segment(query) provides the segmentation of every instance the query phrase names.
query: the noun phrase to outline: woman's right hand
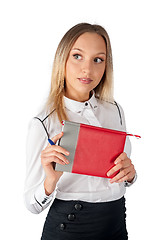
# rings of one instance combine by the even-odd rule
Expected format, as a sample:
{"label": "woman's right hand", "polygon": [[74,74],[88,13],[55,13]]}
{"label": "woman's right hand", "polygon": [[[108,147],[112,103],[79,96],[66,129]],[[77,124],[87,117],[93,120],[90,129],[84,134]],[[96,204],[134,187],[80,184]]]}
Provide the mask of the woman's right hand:
{"label": "woman's right hand", "polygon": [[[46,178],[44,184],[45,191],[47,195],[49,195],[53,192],[60,177],[62,176],[63,172],[59,171],[55,171],[54,166],[55,168],[55,163],[61,164],[64,165],[70,163],[64,155],[68,156],[69,154],[69,152],[65,149],[60,146],[47,144],[49,145],[41,152],[41,163],[45,172],[46,176]],[[59,140],[63,135],[63,131],[52,138],[52,140],[56,145],[57,140]]]}

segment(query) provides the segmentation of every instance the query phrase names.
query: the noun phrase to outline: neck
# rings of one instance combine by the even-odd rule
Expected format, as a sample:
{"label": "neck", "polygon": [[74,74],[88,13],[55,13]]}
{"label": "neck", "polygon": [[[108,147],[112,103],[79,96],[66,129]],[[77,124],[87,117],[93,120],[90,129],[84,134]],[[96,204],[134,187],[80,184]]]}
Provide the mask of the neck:
{"label": "neck", "polygon": [[92,95],[92,91],[87,94],[89,95],[84,94],[86,95],[79,95],[77,94],[76,96],[68,93],[66,91],[65,95],[66,97],[75,101],[82,102],[88,101],[91,97]]}

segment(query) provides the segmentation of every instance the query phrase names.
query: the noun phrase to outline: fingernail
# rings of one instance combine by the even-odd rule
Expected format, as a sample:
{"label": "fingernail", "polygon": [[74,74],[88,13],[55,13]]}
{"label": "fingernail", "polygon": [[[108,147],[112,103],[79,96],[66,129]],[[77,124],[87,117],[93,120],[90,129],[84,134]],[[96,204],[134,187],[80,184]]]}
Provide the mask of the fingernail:
{"label": "fingernail", "polygon": [[67,160],[65,161],[67,165],[68,164],[71,163]]}
{"label": "fingernail", "polygon": [[67,155],[71,154],[67,151],[64,153]]}
{"label": "fingernail", "polygon": [[110,176],[110,173],[108,171],[107,176]]}

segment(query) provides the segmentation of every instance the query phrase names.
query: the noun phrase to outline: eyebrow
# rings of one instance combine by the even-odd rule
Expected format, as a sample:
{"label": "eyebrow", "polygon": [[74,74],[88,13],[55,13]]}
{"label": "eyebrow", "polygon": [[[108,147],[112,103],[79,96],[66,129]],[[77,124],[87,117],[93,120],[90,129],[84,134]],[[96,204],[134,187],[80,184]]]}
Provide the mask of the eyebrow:
{"label": "eyebrow", "polygon": [[[73,48],[72,50],[77,50],[83,52],[85,52],[81,49],[77,48]],[[96,54],[102,54],[106,55],[107,54],[103,52],[100,52]]]}

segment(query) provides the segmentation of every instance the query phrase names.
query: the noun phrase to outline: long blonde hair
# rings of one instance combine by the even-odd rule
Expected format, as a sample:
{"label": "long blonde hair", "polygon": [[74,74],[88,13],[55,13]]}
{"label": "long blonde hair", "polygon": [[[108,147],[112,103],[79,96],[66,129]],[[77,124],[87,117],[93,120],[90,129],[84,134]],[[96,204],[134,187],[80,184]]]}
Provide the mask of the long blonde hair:
{"label": "long blonde hair", "polygon": [[75,42],[78,38],[82,34],[87,32],[96,33],[102,36],[105,41],[107,51],[106,66],[104,74],[99,84],[94,89],[96,97],[102,100],[109,101],[113,101],[113,72],[112,53],[110,41],[108,34],[102,26],[94,24],[85,23],[81,23],[74,26],[64,35],[59,44],[54,59],[52,72],[50,92],[46,103],[46,107],[51,113],[54,109],[57,114],[59,121],[66,120],[68,119],[64,105],[63,98],[65,91],[65,66],[71,49]]}

